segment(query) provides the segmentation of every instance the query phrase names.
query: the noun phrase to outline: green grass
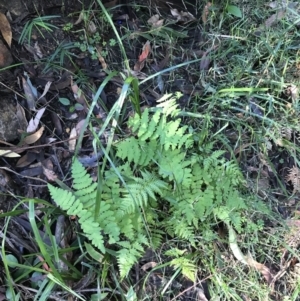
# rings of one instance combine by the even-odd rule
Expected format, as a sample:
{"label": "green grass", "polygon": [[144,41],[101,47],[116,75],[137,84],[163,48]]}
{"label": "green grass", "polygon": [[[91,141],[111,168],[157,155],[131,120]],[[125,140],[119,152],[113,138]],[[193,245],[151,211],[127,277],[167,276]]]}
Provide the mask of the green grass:
{"label": "green grass", "polygon": [[59,28],[48,21],[50,21],[61,16],[56,15],[51,16],[39,16],[27,22],[26,23],[23,29],[19,39],[19,44],[24,44],[26,41],[30,46],[31,37],[34,29],[35,30],[36,30],[38,34],[44,37],[43,33],[43,29],[44,30],[48,32],[52,32],[53,30]]}

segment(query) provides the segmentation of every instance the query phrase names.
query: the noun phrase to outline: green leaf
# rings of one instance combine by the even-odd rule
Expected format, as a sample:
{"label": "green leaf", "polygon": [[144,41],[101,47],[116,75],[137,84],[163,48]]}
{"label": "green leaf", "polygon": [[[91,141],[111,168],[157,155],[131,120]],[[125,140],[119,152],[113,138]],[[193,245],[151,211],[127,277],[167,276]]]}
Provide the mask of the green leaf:
{"label": "green leaf", "polygon": [[75,109],[79,111],[82,111],[84,109],[83,105],[79,104],[81,103],[76,103],[75,105]]}
{"label": "green leaf", "polygon": [[88,253],[92,258],[98,262],[100,262],[101,263],[103,259],[103,255],[101,253],[97,252],[97,250],[96,249],[92,247],[92,245],[85,242],[86,243],[84,243]]}
{"label": "green leaf", "polygon": [[239,18],[242,18],[242,13],[239,7],[238,7],[234,5],[228,5],[227,8],[228,15],[229,14],[233,15]]}
{"label": "green leaf", "polygon": [[10,254],[9,253],[6,257],[7,262],[8,266],[13,268],[17,266],[14,264],[18,264],[18,260],[14,255]]}
{"label": "green leaf", "polygon": [[91,297],[90,301],[98,301],[105,300],[106,296],[107,298],[108,293],[97,293],[99,294],[95,294],[91,295]]}
{"label": "green leaf", "polygon": [[70,105],[70,100],[67,98],[59,98],[59,102],[66,106]]}

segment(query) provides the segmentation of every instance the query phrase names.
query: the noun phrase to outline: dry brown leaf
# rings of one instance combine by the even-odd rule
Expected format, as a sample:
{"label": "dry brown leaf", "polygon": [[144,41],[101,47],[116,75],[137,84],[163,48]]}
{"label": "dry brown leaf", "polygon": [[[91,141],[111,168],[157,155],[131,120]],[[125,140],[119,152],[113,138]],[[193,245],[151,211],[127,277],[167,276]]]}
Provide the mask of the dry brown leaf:
{"label": "dry brown leaf", "polygon": [[80,134],[82,130],[86,119],[82,119],[82,120],[78,122],[75,128],[76,130],[77,135],[81,135]]}
{"label": "dry brown leaf", "polygon": [[36,116],[29,121],[29,124],[27,128],[27,133],[32,133],[36,131],[38,127],[40,120],[43,115],[46,108],[42,108],[37,111]]}
{"label": "dry brown leaf", "polygon": [[20,155],[10,150],[1,150],[0,148],[0,156],[8,157],[12,158],[16,157],[20,157]]}
{"label": "dry brown leaf", "polygon": [[299,4],[299,2],[294,2],[287,0],[283,0],[281,1],[271,2],[267,4],[266,5],[273,9],[284,9],[289,8],[291,10],[296,9]]}
{"label": "dry brown leaf", "polygon": [[285,16],[286,12],[285,10],[280,10],[275,14],[274,14],[265,21],[265,27],[268,28],[275,24]]}
{"label": "dry brown leaf", "polygon": [[103,70],[106,70],[108,66],[107,65],[105,60],[101,54],[102,50],[102,47],[97,47],[97,53],[98,59],[101,65]]}
{"label": "dry brown leaf", "polygon": [[158,14],[156,14],[152,16],[148,19],[147,23],[150,25],[152,25],[156,23],[160,18]]}
{"label": "dry brown leaf", "polygon": [[28,108],[33,111],[37,110],[35,108],[36,97],[30,86],[24,77],[22,77],[22,83],[24,92],[28,107]]}
{"label": "dry brown leaf", "polygon": [[151,268],[152,269],[157,266],[157,263],[155,262],[149,262],[147,263],[142,266],[141,267],[140,269],[144,271],[144,272]]}
{"label": "dry brown leaf", "polygon": [[216,45],[212,47],[208,49],[208,50],[204,52],[200,62],[200,70],[208,70],[209,68],[210,63],[211,61],[209,57],[208,56],[209,53],[213,51],[219,47],[220,46]]}
{"label": "dry brown leaf", "polygon": [[40,129],[33,134],[30,135],[24,138],[25,139],[21,142],[24,144],[32,144],[39,140],[41,137],[43,133],[44,129],[43,125]]}
{"label": "dry brown leaf", "polygon": [[45,96],[49,90],[50,87],[52,83],[51,81],[48,81],[45,86],[43,93],[38,99],[39,100]]}
{"label": "dry brown leaf", "polygon": [[19,159],[16,165],[16,167],[21,168],[25,167],[29,165],[33,162],[38,158],[38,153],[36,152],[30,151],[29,153],[29,150],[26,154]]}
{"label": "dry brown leaf", "polygon": [[256,269],[261,272],[261,273],[269,285],[272,281],[273,280],[273,276],[269,268],[267,267],[263,264],[259,263],[253,259],[250,255],[245,256],[240,249],[238,245],[237,240],[236,234],[234,230],[230,224],[226,223],[228,228],[229,234],[229,245],[234,255],[237,260]]}
{"label": "dry brown leaf", "polygon": [[298,167],[294,166],[293,168],[289,169],[289,172],[285,179],[287,183],[288,182],[291,182],[293,186],[293,193],[299,192],[300,190],[300,169]]}
{"label": "dry brown leaf", "polygon": [[47,179],[47,180],[51,181],[55,181],[57,178],[57,176],[54,171],[45,167],[43,166],[45,165],[42,165],[43,169],[43,172]]}
{"label": "dry brown leaf", "polygon": [[272,168],[268,162],[268,160],[266,159],[264,154],[260,152],[258,155],[259,158],[262,165],[262,166],[266,166],[267,167],[269,172],[272,173],[273,173],[273,172]]}
{"label": "dry brown leaf", "polygon": [[24,109],[17,101],[16,114],[16,115],[18,119],[19,125],[23,125],[20,127],[24,127],[20,130],[24,130],[25,132],[25,127],[29,126],[28,125],[28,124],[25,113]]}
{"label": "dry brown leaf", "polygon": [[71,76],[71,88],[73,92],[74,96],[74,97],[78,103],[82,104],[85,108],[86,105],[85,98],[83,93],[81,89],[79,88],[77,84],[73,82],[73,78]]}
{"label": "dry brown leaf", "polygon": [[38,42],[35,42],[34,47],[35,53],[37,56],[37,57],[41,59],[42,57],[43,59],[43,54],[38,44]]}
{"label": "dry brown leaf", "polygon": [[200,70],[208,70],[209,68],[209,64],[210,66],[211,61],[209,57],[207,57],[206,52],[202,57],[200,63]]}
{"label": "dry brown leaf", "polygon": [[246,261],[247,259],[247,264],[252,267],[253,267],[261,273],[265,279],[268,284],[271,284],[274,276],[273,275],[268,267],[265,266],[265,265],[258,262],[253,259],[252,257],[248,256],[247,255]]}
{"label": "dry brown leaf", "polygon": [[138,61],[135,65],[134,67],[134,71],[141,71],[143,68],[145,64],[146,60],[148,56],[151,51],[150,41],[148,41],[144,44],[141,55],[139,57]]}
{"label": "dry brown leaf", "polygon": [[147,22],[148,24],[152,26],[152,28],[158,28],[162,26],[164,22],[164,21],[162,18],[160,21],[159,16],[158,14],[155,15],[153,15]]}
{"label": "dry brown leaf", "polygon": [[47,144],[50,144],[58,140],[56,138],[48,137],[50,138],[46,138],[45,141]]}
{"label": "dry brown leaf", "polygon": [[74,24],[75,25],[80,24],[84,18],[84,11],[81,11],[79,16],[77,20]]}
{"label": "dry brown leaf", "polygon": [[175,17],[177,22],[183,22],[185,23],[195,20],[195,18],[192,14],[188,12],[184,12],[182,11],[180,12],[176,9],[171,9],[171,14]]}
{"label": "dry brown leaf", "polygon": [[287,92],[289,96],[290,95],[293,102],[297,101],[297,100],[299,97],[299,90],[297,86],[293,84],[292,84],[287,88]]}
{"label": "dry brown leaf", "polygon": [[73,130],[71,130],[69,138],[70,138],[69,143],[69,151],[74,151],[76,146],[76,138],[74,137],[77,137],[77,132],[75,127],[73,128],[71,129]]}
{"label": "dry brown leaf", "polygon": [[97,29],[97,28],[94,22],[92,21],[90,21],[88,25],[88,29],[89,33],[93,34],[96,33]]}
{"label": "dry brown leaf", "polygon": [[281,133],[282,137],[288,140],[291,140],[293,131],[291,128],[289,128],[285,127],[281,129]]}
{"label": "dry brown leaf", "polygon": [[9,22],[7,18],[4,14],[0,12],[0,30],[4,39],[8,45],[10,47],[11,47],[12,35],[11,27]]}

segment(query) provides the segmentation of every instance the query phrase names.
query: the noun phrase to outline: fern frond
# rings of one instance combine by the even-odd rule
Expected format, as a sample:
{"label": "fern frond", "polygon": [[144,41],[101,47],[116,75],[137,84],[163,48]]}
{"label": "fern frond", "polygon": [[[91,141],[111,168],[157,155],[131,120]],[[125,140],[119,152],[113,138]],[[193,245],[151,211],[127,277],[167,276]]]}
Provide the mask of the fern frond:
{"label": "fern frond", "polygon": [[195,282],[195,280],[197,268],[196,264],[190,259],[186,256],[184,256],[185,250],[181,250],[173,248],[164,253],[168,256],[174,256],[177,258],[172,259],[170,263],[175,269],[180,269],[183,275],[194,282]]}
{"label": "fern frond", "polygon": [[152,174],[148,172],[141,172],[143,178],[132,177],[133,183],[126,184],[128,188],[124,189],[124,194],[121,206],[121,209],[128,213],[134,212],[137,208],[141,207],[145,208],[148,204],[149,197],[155,199],[155,193],[160,194],[162,193],[161,189],[163,189],[167,187],[165,183]]}
{"label": "fern frond", "polygon": [[83,231],[92,242],[94,246],[98,247],[104,254],[105,252],[104,241],[101,233],[102,231],[98,223],[95,222],[91,213],[85,209],[83,209],[82,203],[69,191],[54,187],[50,184],[48,184],[48,188],[50,192],[51,196],[54,200],[63,210],[67,211],[67,215],[77,215]]}
{"label": "fern frond", "polygon": [[92,178],[88,175],[85,169],[80,163],[79,161],[75,159],[73,164],[72,165],[73,188],[75,189],[74,194],[77,198],[79,198],[84,206],[84,208],[87,208],[94,205],[96,197],[96,195],[97,183],[93,182]]}
{"label": "fern frond", "polygon": [[141,141],[145,141],[150,138],[152,137],[159,123],[161,116],[161,115],[160,111],[156,111],[152,117],[151,118],[150,122],[149,122],[147,131],[141,135],[140,132],[138,135],[141,140]]}
{"label": "fern frond", "polygon": [[215,151],[209,156],[203,160],[204,169],[207,170],[212,166],[210,165],[215,165],[217,163],[221,163],[219,159],[219,157],[223,155],[226,152],[222,150],[218,150],[216,151]]}
{"label": "fern frond", "polygon": [[170,116],[173,117],[177,116],[180,111],[178,108],[178,104],[176,102],[176,98],[171,96],[173,95],[172,94],[169,94],[165,95],[160,99],[156,101],[160,104],[157,105],[158,108],[162,108],[162,114],[166,116]]}
{"label": "fern frond", "polygon": [[119,267],[121,279],[125,278],[128,274],[130,270],[133,266],[143,254],[144,253],[144,249],[143,245],[148,245],[148,241],[145,236],[141,235],[139,235],[134,243],[125,242],[125,241],[117,243],[123,248],[117,252],[117,259]]}

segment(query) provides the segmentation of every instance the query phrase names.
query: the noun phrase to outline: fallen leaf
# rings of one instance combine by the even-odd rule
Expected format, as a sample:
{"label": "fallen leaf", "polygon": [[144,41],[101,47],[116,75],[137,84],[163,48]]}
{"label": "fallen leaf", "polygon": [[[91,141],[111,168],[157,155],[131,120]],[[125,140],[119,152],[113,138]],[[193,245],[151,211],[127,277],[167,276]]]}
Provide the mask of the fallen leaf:
{"label": "fallen leaf", "polygon": [[40,129],[33,134],[30,135],[24,138],[25,139],[21,142],[24,144],[32,144],[39,140],[41,137],[43,133],[44,129],[43,125]]}
{"label": "fallen leaf", "polygon": [[211,62],[210,58],[208,56],[209,53],[214,50],[218,48],[220,46],[216,45],[212,47],[208,49],[208,50],[203,53],[200,63],[200,70],[208,70],[209,68],[209,66]]}
{"label": "fallen leaf", "polygon": [[291,98],[294,103],[299,97],[299,90],[297,86],[293,84],[292,84],[287,88],[287,92],[290,96],[291,94]]}
{"label": "fallen leaf", "polygon": [[57,135],[61,135],[63,130],[62,128],[61,121],[56,112],[52,111],[50,113],[52,122],[53,122],[55,128],[55,132]]}
{"label": "fallen leaf", "polygon": [[262,117],[264,116],[264,109],[255,102],[254,98],[250,98],[249,101],[249,108],[252,114],[257,116]]}
{"label": "fallen leaf", "polygon": [[107,69],[107,65],[104,58],[101,54],[102,50],[102,47],[97,47],[97,51],[98,59],[101,65],[103,70],[106,70]]}
{"label": "fallen leaf", "polygon": [[43,55],[41,50],[38,44],[38,42],[35,42],[34,47],[35,53],[37,56],[37,57],[41,59],[42,57],[43,59]]}
{"label": "fallen leaf", "polygon": [[269,268],[262,264],[254,260],[250,255],[246,256],[243,254],[239,247],[237,243],[237,239],[236,234],[234,230],[231,226],[230,224],[225,222],[228,228],[229,238],[229,245],[236,259],[241,262],[260,271],[263,276],[269,285],[272,281],[274,276],[272,274]]}
{"label": "fallen leaf", "polygon": [[142,70],[145,64],[147,58],[151,50],[150,41],[148,41],[144,44],[141,55],[139,57],[137,62],[134,67],[134,71],[138,71],[138,72]]}
{"label": "fallen leaf", "polygon": [[195,20],[195,18],[192,14],[188,12],[184,12],[182,11],[180,12],[176,9],[172,9],[170,10],[172,15],[172,16],[176,17],[176,21],[179,22],[183,22],[185,23]]}
{"label": "fallen leaf", "polygon": [[12,158],[16,157],[20,157],[20,155],[10,150],[1,150],[0,148],[0,156],[8,157]]}
{"label": "fallen leaf", "polygon": [[268,28],[275,24],[285,16],[286,12],[285,10],[281,10],[279,11],[275,14],[274,14],[265,21],[265,27]]}
{"label": "fallen leaf", "polygon": [[9,47],[11,47],[12,35],[11,27],[9,22],[7,18],[4,14],[0,12],[0,30],[3,37]]}
{"label": "fallen leaf", "polygon": [[157,14],[155,15],[153,15],[147,22],[148,24],[152,26],[152,28],[158,28],[162,26],[164,22],[164,20],[163,19],[159,19],[159,15]]}
{"label": "fallen leaf", "polygon": [[47,140],[45,142],[48,144],[50,144],[56,141],[58,139],[50,137],[45,139]]}
{"label": "fallen leaf", "polygon": [[299,4],[299,2],[292,2],[288,0],[283,0],[281,1],[271,2],[267,4],[266,5],[273,9],[280,9],[285,8],[283,9],[289,8],[291,10],[295,9]]}
{"label": "fallen leaf", "polygon": [[16,115],[20,126],[21,125],[22,129],[20,130],[25,130],[25,127],[28,127],[28,124],[25,113],[24,109],[17,101]]}
{"label": "fallen leaf", "polygon": [[88,29],[89,33],[93,34],[96,33],[97,29],[97,28],[94,22],[92,21],[90,21],[88,27]]}
{"label": "fallen leaf", "polygon": [[84,18],[84,11],[81,11],[77,20],[74,24],[75,25],[80,24]]}
{"label": "fallen leaf", "polygon": [[47,168],[43,165],[42,164],[43,170],[43,172],[47,179],[47,180],[51,181],[55,181],[57,178],[57,176],[53,170]]}
{"label": "fallen leaf", "polygon": [[27,133],[32,133],[36,131],[38,127],[40,120],[43,115],[46,108],[42,108],[37,111],[36,116],[29,121],[29,124],[27,128]]}
{"label": "fallen leaf", "polygon": [[286,183],[287,182],[291,182],[293,186],[293,194],[300,191],[300,169],[296,166],[294,166],[288,170],[288,174],[285,178]]}
{"label": "fallen leaf", "polygon": [[52,83],[51,81],[48,81],[45,86],[43,93],[38,99],[39,100],[46,95],[49,90],[50,87]]}
{"label": "fallen leaf", "polygon": [[201,59],[200,64],[200,70],[208,70],[209,68],[209,66],[211,62],[210,58],[208,57],[206,53],[204,53]]}
{"label": "fallen leaf", "polygon": [[37,255],[37,257],[42,264],[42,265],[44,269],[45,270],[49,272],[51,272],[51,269],[43,258],[44,257],[42,257],[39,255]]}
{"label": "fallen leaf", "polygon": [[37,98],[34,92],[27,81],[26,81],[24,77],[22,77],[22,83],[25,96],[27,102],[28,108],[29,109],[33,111],[35,111],[35,103]]}
{"label": "fallen leaf", "polygon": [[71,87],[74,97],[78,103],[79,103],[85,107],[86,107],[86,104],[84,95],[82,91],[78,86],[75,82],[74,84],[72,77],[71,78]]}
{"label": "fallen leaf", "polygon": [[0,68],[6,67],[10,65],[13,61],[13,59],[11,54],[8,48],[5,46],[3,41],[1,39],[0,42]]}
{"label": "fallen leaf", "polygon": [[37,152],[28,151],[26,154],[19,159],[16,165],[16,167],[21,168],[25,167],[29,165],[35,161],[38,157],[38,156]]}
{"label": "fallen leaf", "polygon": [[[32,46],[28,44],[23,44],[24,48],[30,53],[34,56],[34,60],[37,61],[39,60],[39,58],[36,53],[36,51],[33,46]],[[21,60],[24,61],[24,59]]]}
{"label": "fallen leaf", "polygon": [[69,151],[74,151],[76,146],[76,142],[77,132],[75,127],[73,128],[71,129],[73,130],[71,130],[69,138],[70,138],[69,143]]}
{"label": "fallen leaf", "polygon": [[80,134],[82,130],[86,119],[82,119],[82,120],[78,122],[75,128],[76,128],[76,131],[77,135],[81,135]]}
{"label": "fallen leaf", "polygon": [[147,263],[142,266],[141,267],[140,269],[144,271],[144,272],[148,270],[149,269],[153,269],[156,265],[157,267],[157,263],[155,262],[149,262]]}
{"label": "fallen leaf", "polygon": [[26,169],[21,171],[20,174],[20,175],[28,177],[34,177],[38,176],[42,174],[43,170],[41,165],[37,166],[34,166],[36,167]]}

